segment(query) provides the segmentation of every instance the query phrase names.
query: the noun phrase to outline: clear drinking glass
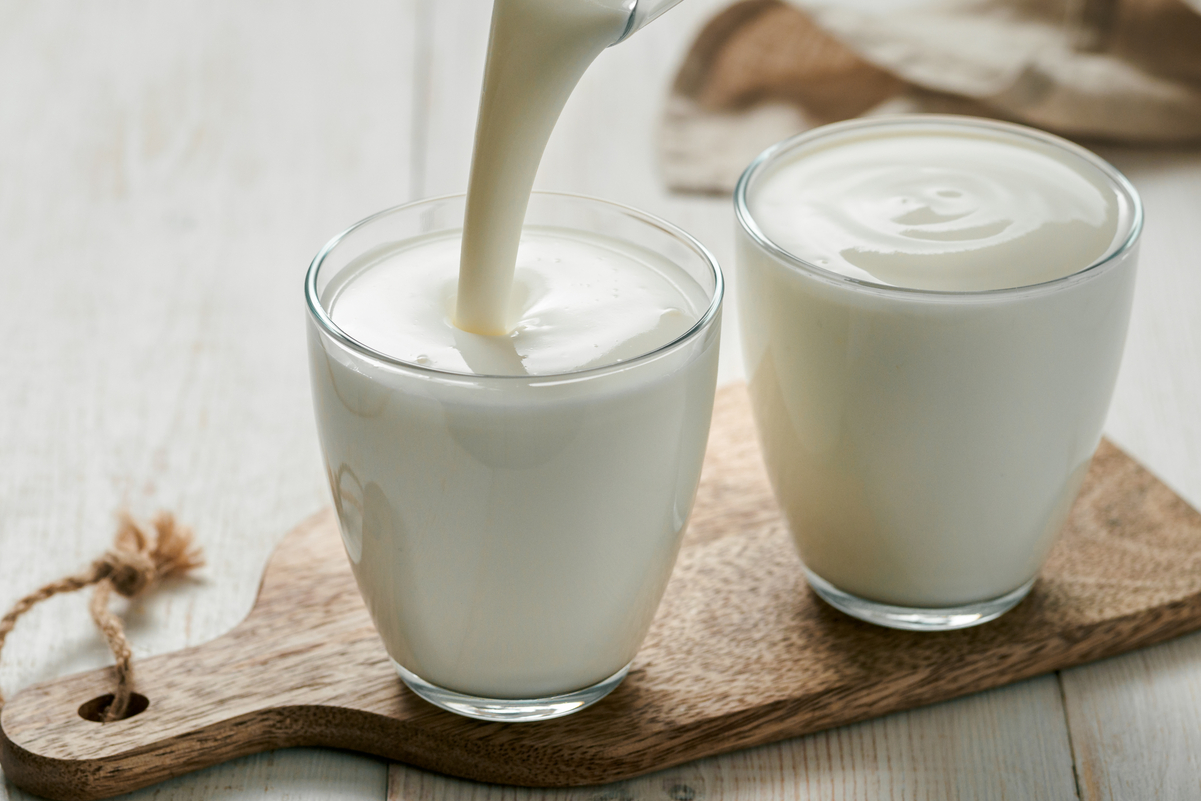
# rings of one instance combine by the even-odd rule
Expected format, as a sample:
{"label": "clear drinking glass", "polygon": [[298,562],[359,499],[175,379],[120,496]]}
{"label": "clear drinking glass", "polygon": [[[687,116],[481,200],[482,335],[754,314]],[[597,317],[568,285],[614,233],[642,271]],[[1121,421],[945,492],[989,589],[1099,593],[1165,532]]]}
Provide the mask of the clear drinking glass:
{"label": "clear drinking glass", "polygon": [[413,238],[459,233],[465,209],[462,195],[421,201],[375,214],[332,240],[313,261],[306,282],[311,379],[319,435],[344,543],[361,593],[401,678],[416,694],[445,709],[484,720],[517,721],[545,719],[574,712],[600,699],[620,683],[651,622],[672,568],[697,487],[713,404],[724,283],[717,263],[700,243],[676,227],[624,206],[577,196],[534,192],[526,216],[526,231],[601,234],[677,266],[700,318],[683,336],[642,356],[609,366],[558,375],[485,376],[451,372],[397,360],[349,337],[330,317],[330,305],[347,279]]}
{"label": "clear drinking glass", "polygon": [[[851,121],[820,128],[777,144],[754,160],[742,177],[735,194],[741,331],[753,407],[769,475],[814,590],[833,606],[863,620],[896,628],[939,631],[973,625],[998,617],[1025,597],[1067,517],[1099,440],[1118,372],[1132,301],[1142,208],[1133,186],[1112,166],[1071,142],[1021,126],[963,117],[912,115]],[[787,252],[763,234],[752,213],[757,184],[774,166],[848,137],[924,131],[950,132],[1015,141],[1044,150],[1093,175],[1113,193],[1119,213],[1117,237],[1101,259],[1064,278],[1017,288],[959,292],[910,289],[846,277]]]}

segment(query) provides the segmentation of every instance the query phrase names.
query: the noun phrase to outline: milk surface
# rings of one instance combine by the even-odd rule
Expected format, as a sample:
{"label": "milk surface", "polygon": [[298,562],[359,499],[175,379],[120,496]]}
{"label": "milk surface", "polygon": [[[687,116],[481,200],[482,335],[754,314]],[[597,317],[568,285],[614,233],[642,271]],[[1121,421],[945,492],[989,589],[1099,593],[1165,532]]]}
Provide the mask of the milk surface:
{"label": "milk surface", "polygon": [[[852,130],[768,164],[748,189],[751,217],[768,239],[813,266],[800,266],[771,253],[740,228],[737,244],[743,345],[760,440],[776,493],[807,568],[841,590],[872,601],[910,607],[949,607],[998,598],[1034,578],[1063,525],[1099,439],[1120,363],[1133,292],[1136,253],[1131,248],[1104,266],[1082,272],[1130,232],[1131,202],[1098,167],[1069,151],[1057,153],[1018,136],[969,131],[916,118],[910,130]],[[1040,283],[1077,273],[1065,283],[1028,290],[950,294],[900,291],[886,285],[957,292]]]}
{"label": "milk surface", "polygon": [[1112,246],[1119,219],[1118,199],[1100,171],[1082,171],[1067,155],[1032,143],[964,132],[934,131],[887,134],[871,131],[798,150],[763,176],[757,184],[750,211],[766,236],[787,252],[824,269],[861,280],[902,287],[952,291],[970,291],[1033,285],[1072,274],[1099,259]]}
{"label": "milk surface", "polygon": [[471,167],[454,323],[461,329],[479,334],[508,334],[515,322],[510,316],[512,283],[523,219],[540,160],[555,123],[574,86],[597,55],[620,38],[630,21],[630,3],[625,0],[495,0],[490,38]]}
{"label": "milk surface", "polygon": [[406,241],[377,254],[330,289],[329,310],[335,322],[350,336],[390,356],[425,367],[477,375],[545,375],[591,369],[641,356],[683,335],[699,318],[709,303],[694,280],[677,265],[617,239],[550,228],[527,228],[521,246],[507,315],[514,323],[509,333],[497,337],[461,331],[453,323],[461,237],[453,233]]}

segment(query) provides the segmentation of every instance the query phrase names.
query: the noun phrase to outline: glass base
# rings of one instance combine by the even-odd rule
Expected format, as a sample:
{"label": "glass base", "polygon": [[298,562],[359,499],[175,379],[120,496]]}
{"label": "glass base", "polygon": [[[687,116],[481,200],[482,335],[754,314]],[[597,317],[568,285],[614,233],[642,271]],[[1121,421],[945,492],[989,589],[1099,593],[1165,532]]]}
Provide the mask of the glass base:
{"label": "glass base", "polygon": [[895,629],[918,631],[947,631],[975,626],[995,619],[1015,606],[1027,595],[1034,583],[1033,579],[1009,593],[993,599],[961,606],[942,608],[908,607],[889,605],[861,598],[842,591],[806,568],[805,573],[809,585],[822,599],[835,608],[851,616],[869,623]]}
{"label": "glass base", "polygon": [[474,719],[492,722],[529,722],[553,719],[577,712],[599,701],[615,689],[626,676],[630,668],[628,664],[609,677],[587,688],[560,695],[534,699],[499,699],[471,696],[438,687],[422,679],[392,660],[393,664],[404,683],[421,698],[445,710]]}

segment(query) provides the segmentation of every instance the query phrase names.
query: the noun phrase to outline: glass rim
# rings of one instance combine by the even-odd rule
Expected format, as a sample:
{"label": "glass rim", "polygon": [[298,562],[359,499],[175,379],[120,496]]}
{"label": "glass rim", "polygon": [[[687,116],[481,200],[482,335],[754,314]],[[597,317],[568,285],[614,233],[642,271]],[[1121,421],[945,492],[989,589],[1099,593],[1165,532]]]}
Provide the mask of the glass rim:
{"label": "glass rim", "polygon": [[[821,126],[785,139],[763,150],[741,174],[734,191],[735,215],[742,230],[760,247],[787,265],[829,283],[887,295],[964,300],[1048,292],[1091,277],[1117,262],[1135,247],[1139,240],[1144,223],[1144,210],[1141,198],[1132,183],[1112,164],[1089,150],[1062,137],[1020,124],[962,115],[944,114],[893,114],[848,120]],[[1097,260],[1074,272],[1046,281],[1012,287],[977,290],[947,290],[906,287],[859,279],[823,268],[789,252],[770,239],[759,227],[750,211],[747,198],[752,182],[766,169],[797,148],[817,140],[851,131],[881,127],[915,128],[924,125],[941,125],[982,130],[1030,140],[1070,153],[1097,169],[1129,203],[1131,211],[1124,238],[1119,230],[1115,235],[1115,242]]]}
{"label": "glass rim", "polygon": [[320,301],[317,285],[317,278],[324,261],[347,236],[386,217],[423,206],[466,198],[465,193],[456,193],[415,200],[384,209],[358,221],[329,240],[314,257],[307,270],[304,291],[309,315],[323,332],[341,345],[365,357],[392,367],[440,377],[519,381],[539,383],[568,379],[573,380],[627,368],[643,362],[682,345],[710,327],[721,306],[725,287],[724,276],[716,258],[700,241],[677,226],[660,218],[624,204],[579,194],[558,192],[534,191],[531,196],[559,198],[607,207],[671,236],[693,251],[710,270],[714,283],[709,305],[693,325],[680,335],[660,346],[631,358],[587,369],[545,374],[485,374],[456,371],[409,362],[382,352],[352,337],[336,324]]}

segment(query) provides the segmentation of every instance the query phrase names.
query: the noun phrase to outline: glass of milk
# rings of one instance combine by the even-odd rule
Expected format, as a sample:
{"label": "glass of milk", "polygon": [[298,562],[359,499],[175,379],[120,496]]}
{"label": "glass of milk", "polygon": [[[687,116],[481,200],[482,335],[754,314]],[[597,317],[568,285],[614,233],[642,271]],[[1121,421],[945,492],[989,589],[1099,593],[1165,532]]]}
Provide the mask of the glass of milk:
{"label": "glass of milk", "polygon": [[[567,715],[602,698],[621,682],[650,624],[673,566],[697,487],[713,404],[723,288],[719,265],[701,244],[674,226],[624,206],[578,196],[534,193],[530,199],[517,265],[513,306],[518,325],[510,336],[482,337],[451,326],[464,206],[463,196],[421,201],[378,213],[333,239],[313,261],[306,283],[311,380],[320,440],[345,547],[366,605],[401,678],[418,696],[451,711],[485,720],[526,721]],[[548,346],[540,335],[567,332]]]}
{"label": "glass of milk", "polygon": [[943,630],[975,625],[999,616],[1027,595],[1066,518],[1100,438],[1119,367],[1131,307],[1142,209],[1133,186],[1107,162],[1068,141],[1021,126],[961,117],[914,115],[850,121],[813,130],[769,148],[746,170],[735,192],[741,331],[756,422],[771,481],[798,548],[811,588],[831,605],[862,620],[899,629]]}

